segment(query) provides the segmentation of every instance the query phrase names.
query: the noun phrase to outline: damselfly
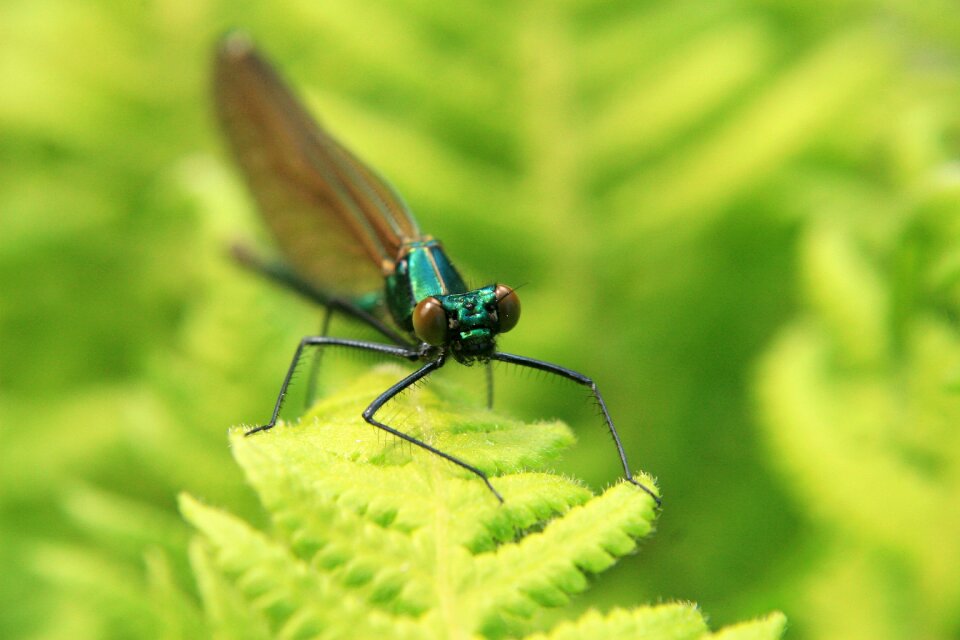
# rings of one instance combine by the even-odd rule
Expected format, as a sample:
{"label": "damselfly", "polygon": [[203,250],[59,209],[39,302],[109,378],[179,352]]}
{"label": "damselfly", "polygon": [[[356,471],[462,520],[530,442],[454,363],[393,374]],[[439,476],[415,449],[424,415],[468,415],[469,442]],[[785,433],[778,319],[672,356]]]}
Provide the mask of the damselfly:
{"label": "damselfly", "polygon": [[217,112],[231,146],[265,220],[283,255],[283,261],[270,262],[241,249],[236,255],[244,264],[326,307],[325,329],[333,312],[353,318],[380,333],[389,342],[372,342],[322,335],[304,337],[298,345],[267,424],[248,430],[248,434],[271,429],[277,422],[293,373],[305,349],[338,345],[421,363],[418,369],[378,395],[361,414],[366,422],[443,458],[477,475],[502,502],[486,473],[467,462],[376,419],[381,408],[401,392],[445,365],[450,358],[464,364],[487,364],[489,391],[491,362],[496,361],[544,371],[587,387],[596,401],[614,441],[626,479],[658,499],[651,490],[633,478],[626,455],[603,398],[591,377],[551,363],[496,350],[496,337],[516,327],[521,307],[516,292],[502,283],[469,290],[437,239],[422,233],[405,203],[392,187],[315,122],[270,65],[243,34],[225,37],[217,49],[214,78]]}

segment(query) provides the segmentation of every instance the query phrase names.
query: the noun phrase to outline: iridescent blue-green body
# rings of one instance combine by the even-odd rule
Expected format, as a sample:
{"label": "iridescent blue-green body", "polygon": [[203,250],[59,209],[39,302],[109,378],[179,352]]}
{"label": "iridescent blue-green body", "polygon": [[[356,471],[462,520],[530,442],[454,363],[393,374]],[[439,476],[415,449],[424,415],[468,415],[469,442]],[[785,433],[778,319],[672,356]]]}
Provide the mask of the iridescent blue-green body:
{"label": "iridescent blue-green body", "polygon": [[[438,241],[428,238],[405,244],[393,269],[385,278],[385,302],[394,322],[401,328],[435,346],[447,346],[455,359],[466,364],[490,358],[495,349],[495,335],[508,328],[501,323],[509,313],[513,313],[511,329],[520,310],[515,296],[502,285],[492,285],[470,291]],[[435,309],[437,320],[437,338],[432,338],[427,327],[425,335],[419,335],[416,313],[417,309]],[[498,300],[498,286],[502,297],[509,297],[508,301]],[[442,322],[446,327],[446,332],[438,325]]]}
{"label": "iridescent blue-green body", "polygon": [[467,289],[463,280],[447,256],[440,243],[432,238],[409,242],[401,247],[401,255],[385,279],[385,301],[392,318],[398,326],[410,333],[414,333],[413,314],[416,304],[427,297],[465,293]]}
{"label": "iridescent blue-green body", "polygon": [[[496,338],[515,327],[521,313],[516,291],[501,283],[469,289],[438,241],[422,233],[405,203],[390,185],[314,121],[279,76],[242,34],[225,37],[217,51],[214,84],[217,112],[235,156],[284,259],[277,261],[262,260],[245,248],[236,249],[235,256],[247,266],[323,305],[327,310],[323,335],[304,337],[297,348],[268,423],[250,430],[249,434],[274,427],[298,361],[306,348],[332,346],[355,349],[421,362],[421,366],[378,396],[362,414],[365,421],[476,474],[501,501],[484,471],[376,419],[375,414],[396,395],[444,365],[450,357],[465,364],[496,361],[548,372],[590,388],[617,446],[626,479],[644,489],[659,503],[659,498],[632,477],[625,454],[600,392],[590,377],[554,364],[496,350]],[[387,343],[332,337],[325,334],[333,311],[362,322],[388,339]],[[492,404],[492,377],[488,375],[488,402]]]}

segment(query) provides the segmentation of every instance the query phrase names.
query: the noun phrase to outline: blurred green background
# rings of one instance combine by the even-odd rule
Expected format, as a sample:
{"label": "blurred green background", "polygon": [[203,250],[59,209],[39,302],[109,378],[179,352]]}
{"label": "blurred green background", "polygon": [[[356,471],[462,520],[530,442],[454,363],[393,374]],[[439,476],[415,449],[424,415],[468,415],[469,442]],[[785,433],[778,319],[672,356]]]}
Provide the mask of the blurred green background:
{"label": "blurred green background", "polygon": [[[0,632],[0,638],[171,637],[150,591],[158,570],[189,584],[184,551],[189,532],[175,511],[174,496],[182,489],[253,518],[261,516],[226,449],[226,427],[265,419],[296,341],[319,324],[318,311],[240,271],[224,257],[226,242],[263,234],[213,123],[208,85],[211,45],[228,26],[248,29],[331,129],[396,184],[428,232],[440,237],[469,278],[523,285],[524,322],[500,343],[503,349],[564,364],[597,378],[636,466],[657,475],[666,502],[655,537],[577,603],[583,607],[682,599],[698,601],[715,626],[780,608],[789,616],[791,638],[960,638],[960,209],[960,10],[949,0],[801,2],[795,0],[443,2],[432,0],[221,2],[211,1],[4,0],[0,7]],[[616,478],[618,465],[608,436],[578,387],[499,369],[498,407],[529,419],[560,416],[572,424],[581,439],[564,468],[598,487]],[[481,392],[482,371],[447,368],[441,375]],[[365,359],[331,359],[328,375],[368,366]]]}

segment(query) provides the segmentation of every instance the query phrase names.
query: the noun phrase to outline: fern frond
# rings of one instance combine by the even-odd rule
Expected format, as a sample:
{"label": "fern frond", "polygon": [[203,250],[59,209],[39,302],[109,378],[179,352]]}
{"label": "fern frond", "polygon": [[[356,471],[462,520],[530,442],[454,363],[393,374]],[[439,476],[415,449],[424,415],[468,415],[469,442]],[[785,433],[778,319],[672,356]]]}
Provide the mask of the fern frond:
{"label": "fern frond", "polygon": [[576,621],[561,623],[548,633],[528,636],[526,640],[579,640],[585,638],[640,638],[647,640],[755,640],[780,637],[786,625],[783,614],[775,613],[760,619],[737,624],[709,634],[704,618],[696,607],[690,604],[676,603],[651,607],[640,607],[630,610],[616,609],[605,615],[595,611],[588,612]]}
{"label": "fern frond", "polygon": [[[299,425],[282,424],[267,434],[247,438],[240,429],[231,433],[232,451],[271,517],[271,531],[261,531],[237,517],[185,495],[181,499],[181,512],[202,535],[191,548],[191,558],[211,625],[223,638],[240,629],[244,637],[419,638],[498,638],[534,632],[534,616],[544,608],[561,606],[588,587],[589,579],[636,549],[638,539],[651,532],[656,515],[653,499],[633,485],[621,481],[597,496],[576,482],[539,470],[573,439],[568,427],[556,422],[526,425],[485,410],[461,413],[422,388],[397,401],[400,415],[413,415],[404,428],[437,447],[486,468],[507,502],[501,505],[480,480],[438,457],[379,434],[359,417],[366,403],[402,374],[392,366],[367,375],[320,404]],[[649,629],[656,623],[676,634],[685,625],[699,634],[707,631],[699,612],[685,604],[613,614],[605,617],[593,612],[572,626]]]}

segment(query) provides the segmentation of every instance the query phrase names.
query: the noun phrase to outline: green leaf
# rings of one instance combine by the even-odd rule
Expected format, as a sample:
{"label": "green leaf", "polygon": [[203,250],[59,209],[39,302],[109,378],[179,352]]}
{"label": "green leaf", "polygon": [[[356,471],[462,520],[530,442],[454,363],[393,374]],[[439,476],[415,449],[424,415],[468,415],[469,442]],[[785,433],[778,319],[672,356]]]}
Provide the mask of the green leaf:
{"label": "green leaf", "polygon": [[701,638],[707,631],[706,623],[694,606],[683,604],[671,604],[654,607],[641,607],[631,610],[617,609],[605,615],[595,611],[590,611],[576,621],[560,623],[556,628],[546,634],[534,634],[530,640],[575,640],[581,638],[648,638],[652,640],[675,640]]}
{"label": "green leaf", "polygon": [[784,632],[786,625],[786,619],[784,615],[777,612],[756,620],[739,623],[723,629],[705,637],[715,640],[760,640],[773,637],[780,637]]}
{"label": "green leaf", "polygon": [[[480,479],[445,460],[372,428],[359,415],[371,398],[402,376],[402,370],[389,366],[362,377],[317,406],[298,424],[281,423],[270,432],[247,438],[239,428],[230,434],[232,451],[269,514],[272,526],[266,531],[184,494],[180,510],[201,535],[191,548],[191,557],[210,624],[223,637],[388,637],[392,638],[507,637],[537,631],[536,614],[546,607],[560,607],[589,586],[589,579],[636,550],[637,541],[651,532],[656,515],[654,499],[634,485],[621,481],[597,496],[574,481],[541,470],[573,438],[567,426],[556,422],[527,425],[483,409],[457,413],[454,406],[421,389],[412,390],[383,409],[387,421],[436,447],[483,467],[506,500],[501,505]],[[543,637],[565,637],[578,631],[605,634],[661,629],[672,638],[697,637],[707,629],[698,612],[686,604],[601,614],[594,612]],[[773,629],[763,637],[778,637]]]}
{"label": "green leaf", "polygon": [[617,609],[605,615],[592,610],[574,622],[564,622],[548,633],[529,636],[529,640],[578,640],[582,638],[641,638],[645,640],[681,640],[685,639],[718,640],[757,640],[780,637],[785,627],[785,617],[777,612],[764,618],[734,625],[713,634],[707,632],[706,623],[696,607],[686,604],[669,604],[652,607],[639,607],[631,610]]}

